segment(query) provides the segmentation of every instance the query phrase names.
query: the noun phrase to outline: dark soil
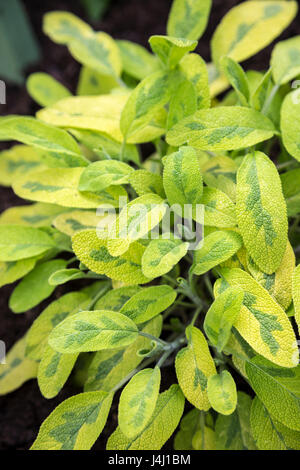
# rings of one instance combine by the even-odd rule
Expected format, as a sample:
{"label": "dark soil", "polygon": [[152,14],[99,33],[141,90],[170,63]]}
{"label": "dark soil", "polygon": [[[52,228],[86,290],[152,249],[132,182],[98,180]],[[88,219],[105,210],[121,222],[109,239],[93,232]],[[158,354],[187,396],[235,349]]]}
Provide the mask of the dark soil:
{"label": "dark soil", "polygon": [[[32,443],[42,422],[59,403],[68,397],[81,391],[69,383],[56,399],[46,400],[41,396],[36,381],[32,380],[10,395],[0,398],[0,450],[28,449]],[[107,32],[115,38],[132,40],[148,47],[148,37],[153,34],[165,34],[165,27],[172,0],[113,0],[110,8],[103,20],[92,24],[95,29]],[[54,44],[42,33],[41,27],[43,14],[52,10],[65,10],[73,12],[86,20],[78,2],[65,0],[22,0],[28,13],[41,46],[42,58],[41,62],[28,70],[27,74],[37,71],[43,71],[50,74],[74,92],[76,87],[80,67],[72,58],[65,47]],[[0,339],[5,341],[8,349],[23,335],[48,302],[22,315],[13,315],[8,308],[8,300],[14,286],[1,288],[0,305]],[[37,108],[27,93],[25,87],[7,86],[7,105],[1,105],[0,114],[20,114],[27,115],[34,114]],[[240,2],[229,0],[215,0],[208,28],[198,47],[198,51],[206,60],[210,60],[210,51],[209,44],[212,34],[220,20],[229,9]],[[258,70],[267,69],[272,45],[246,62],[246,67]],[[25,204],[9,189],[0,187],[0,212],[14,205]],[[114,405],[105,429],[93,449],[104,449],[108,437],[116,426],[116,405]],[[163,388],[167,388],[176,381],[173,369],[165,368],[163,374]],[[300,33],[299,20],[295,20],[280,38],[284,39]],[[60,292],[56,292],[51,299],[57,298]],[[172,449],[171,443],[167,443],[165,448]],[[4,148],[8,145],[1,143],[0,148]]]}

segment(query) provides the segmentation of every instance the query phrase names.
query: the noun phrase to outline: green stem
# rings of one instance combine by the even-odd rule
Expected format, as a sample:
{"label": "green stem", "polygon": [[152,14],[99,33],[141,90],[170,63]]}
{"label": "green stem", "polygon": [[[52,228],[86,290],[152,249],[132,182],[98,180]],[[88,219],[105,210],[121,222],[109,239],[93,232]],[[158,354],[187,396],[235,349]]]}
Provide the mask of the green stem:
{"label": "green stem", "polygon": [[202,310],[202,306],[200,306],[196,309],[191,322],[191,326],[195,326],[194,325],[198,317]]}
{"label": "green stem", "polygon": [[170,344],[148,333],[141,331],[139,331],[139,335],[147,338],[159,344],[165,349],[169,349],[170,345]]}
{"label": "green stem", "polygon": [[92,310],[95,305],[97,302],[110,288],[111,287],[110,284],[109,284],[100,289],[100,290],[95,296],[90,303],[86,309],[87,311]]}
{"label": "green stem", "polygon": [[155,361],[155,358],[152,357],[145,361],[138,367],[136,368],[132,371],[117,384],[111,391],[111,393],[115,393],[117,391],[121,388],[137,373],[142,370],[149,365]]}

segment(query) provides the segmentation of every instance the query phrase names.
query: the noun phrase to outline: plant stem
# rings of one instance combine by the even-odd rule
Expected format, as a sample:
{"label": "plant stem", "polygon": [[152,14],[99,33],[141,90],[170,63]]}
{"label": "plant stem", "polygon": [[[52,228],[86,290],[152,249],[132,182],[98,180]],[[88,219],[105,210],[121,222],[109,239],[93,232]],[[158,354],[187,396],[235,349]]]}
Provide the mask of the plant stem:
{"label": "plant stem", "polygon": [[148,333],[141,331],[140,330],[139,335],[147,338],[150,339],[150,340],[160,344],[165,350],[170,348],[170,343],[168,343]]}
{"label": "plant stem", "polygon": [[202,306],[200,306],[196,309],[191,322],[191,326],[195,326],[194,325],[198,317],[202,310]]}
{"label": "plant stem", "polygon": [[261,113],[265,115],[266,115],[269,110],[270,107],[274,98],[280,87],[280,84],[275,84],[272,89],[269,96],[266,101],[262,109]]}
{"label": "plant stem", "polygon": [[86,309],[87,311],[92,310],[95,305],[100,298],[110,289],[110,283],[109,283],[101,289],[100,290],[95,296],[90,303]]}

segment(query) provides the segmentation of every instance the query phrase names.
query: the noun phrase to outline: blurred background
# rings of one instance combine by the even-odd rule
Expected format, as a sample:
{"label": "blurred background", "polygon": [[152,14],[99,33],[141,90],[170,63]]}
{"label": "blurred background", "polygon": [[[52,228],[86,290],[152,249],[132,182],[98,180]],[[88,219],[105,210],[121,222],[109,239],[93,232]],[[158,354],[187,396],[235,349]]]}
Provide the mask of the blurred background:
{"label": "blurred background", "polygon": [[[50,74],[74,93],[78,80],[80,66],[71,56],[66,47],[53,43],[42,33],[42,21],[44,13],[54,10],[64,10],[74,13],[87,22],[95,29],[107,32],[115,39],[127,39],[148,47],[148,39],[150,35],[165,34],[168,14],[173,0],[0,0],[0,79],[6,83],[6,104],[0,104],[0,115],[12,114],[33,115],[38,108],[28,94],[26,88],[26,77],[34,72],[41,71]],[[48,401],[41,396],[36,381],[30,381],[17,391],[5,397],[0,397],[0,450],[9,449],[28,449],[36,435],[40,424],[59,403],[79,390],[72,389],[72,384],[68,384],[56,398]],[[7,350],[24,334],[44,305],[16,317],[9,310],[7,304],[14,285],[1,288],[0,301],[0,339],[5,337]],[[210,40],[215,29],[222,18],[231,8],[242,2],[234,0],[213,0],[213,6],[207,30],[200,40],[197,51],[206,61],[210,61]],[[243,64],[246,69],[267,70],[273,45],[270,46]],[[11,190],[0,186],[0,212],[11,206],[24,204]],[[112,412],[109,424],[93,449],[103,449],[108,436],[116,426],[116,413]],[[299,16],[277,40],[281,40],[300,34]],[[174,378],[171,371],[164,374],[164,381],[172,383]],[[12,144],[0,142],[0,150]],[[167,442],[165,449],[173,448]]]}

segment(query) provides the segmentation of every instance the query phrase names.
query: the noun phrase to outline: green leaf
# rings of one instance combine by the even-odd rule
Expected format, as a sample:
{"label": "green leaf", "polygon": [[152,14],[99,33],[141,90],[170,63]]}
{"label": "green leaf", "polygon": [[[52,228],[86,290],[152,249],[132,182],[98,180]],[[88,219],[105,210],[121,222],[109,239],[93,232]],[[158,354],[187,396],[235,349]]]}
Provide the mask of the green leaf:
{"label": "green leaf", "polygon": [[203,175],[203,179],[206,185],[213,188],[217,189],[223,192],[234,202],[236,198],[236,181],[237,163],[231,158],[223,155],[219,155],[211,158],[207,161],[202,164],[201,165],[200,169]]}
{"label": "green leaf", "polygon": [[272,73],[275,83],[281,85],[287,83],[298,76],[300,73],[300,36],[297,36],[290,39],[277,43],[274,48],[272,54],[271,61]]}
{"label": "green leaf", "polygon": [[119,215],[111,226],[108,235],[108,240],[107,245],[109,253],[114,256],[123,255],[134,241],[144,238],[149,238],[147,235],[154,229],[156,228],[163,218],[167,209],[167,205],[160,196],[150,193],[139,197],[133,200],[123,207]]}
{"label": "green leaf", "polygon": [[297,2],[293,1],[289,2],[269,1],[246,1],[232,8],[225,16],[215,31],[212,41],[212,54],[214,63],[218,65],[219,60],[222,56],[226,55],[239,62],[245,60],[258,52],[272,42],[289,25],[296,15],[297,11]]}
{"label": "green leaf", "polygon": [[107,94],[114,90],[114,89],[119,88],[120,84],[117,77],[110,75],[104,75],[93,69],[87,66],[82,65],[77,86],[76,94],[80,96],[100,95]]}
{"label": "green leaf", "polygon": [[[138,336],[136,340],[130,345],[125,348],[121,349],[103,350],[96,353],[92,360],[88,369],[88,376],[84,388],[85,391],[101,390],[110,391],[115,387],[142,362],[143,357],[137,353],[143,349],[150,349],[151,345],[151,340],[142,336]],[[157,316],[147,323],[141,331],[152,335],[158,337],[160,336],[162,327],[162,316]],[[105,307],[105,300],[104,303],[103,307]]]}
{"label": "green leaf", "polygon": [[121,431],[127,438],[133,438],[139,435],[145,428],[149,422],[154,412],[159,394],[160,383],[161,379],[160,369],[156,367],[153,369],[145,369],[135,374],[128,384],[123,390],[120,399],[118,413],[118,420]]}
{"label": "green leaf", "polygon": [[272,69],[270,68],[262,78],[260,82],[253,93],[252,92],[251,100],[250,100],[253,107],[258,111],[262,111],[267,99],[270,94],[273,83],[272,80]]}
{"label": "green leaf", "polygon": [[272,417],[259,399],[255,397],[252,404],[251,411],[251,429],[259,450],[289,450],[293,449],[300,450],[300,446],[299,442],[300,436],[300,432],[292,430],[282,424]]}
{"label": "green leaf", "polygon": [[49,106],[66,97],[71,96],[71,94],[68,89],[51,76],[45,73],[33,73],[28,77],[27,82],[27,90],[30,95],[39,105],[43,106]]}
{"label": "green leaf", "polygon": [[3,287],[5,285],[10,284],[16,281],[25,276],[33,269],[36,264],[38,257],[33,257],[35,258],[30,258],[22,260],[11,262],[0,262],[0,287]]}
{"label": "green leaf", "polygon": [[260,142],[270,139],[275,134],[275,129],[271,121],[259,112],[249,108],[237,106],[221,106],[217,107],[198,111],[194,114],[184,119],[172,128],[167,134],[166,138],[168,143],[173,146],[180,146],[186,143],[192,146],[200,149],[213,151],[222,150],[233,150],[254,145]]}
{"label": "green leaf", "polygon": [[195,86],[190,81],[186,80],[179,85],[176,95],[175,93],[170,101],[169,108],[167,124],[168,129],[172,128],[173,126],[186,117],[190,115],[195,113],[197,109],[197,95]]}
{"label": "green leaf", "polygon": [[140,45],[130,41],[124,40],[118,40],[116,42],[119,48],[121,56],[123,67],[123,71],[130,75],[138,80],[142,80],[159,69],[159,63],[156,57],[152,55],[149,51]]}
{"label": "green leaf", "polygon": [[215,432],[210,428],[206,426],[205,426],[203,430],[201,429],[196,432],[192,440],[192,446],[193,450],[215,450]]}
{"label": "green leaf", "polygon": [[15,140],[48,152],[57,160],[62,162],[62,166],[75,167],[88,165],[88,161],[80,154],[80,150],[76,142],[66,131],[40,121],[32,117],[22,116],[12,116],[1,118],[0,140]]}
{"label": "green leaf", "polygon": [[6,356],[6,364],[0,364],[0,395],[5,395],[19,388],[25,382],[37,376],[38,363],[26,357],[25,354],[26,337],[22,337],[11,349]]}
{"label": "green leaf", "polygon": [[295,319],[297,323],[299,331],[300,329],[300,265],[298,265],[295,269],[293,273],[292,284],[292,294],[295,312]]}
{"label": "green leaf", "polygon": [[244,293],[242,289],[238,287],[233,287],[227,289],[217,297],[210,307],[205,317],[204,328],[206,334],[212,344],[216,346],[219,352],[223,350],[227,343],[231,334],[231,330],[241,310]]}
{"label": "green leaf", "polygon": [[224,415],[228,415],[232,414],[235,410],[237,405],[237,393],[236,386],[235,382],[230,373],[226,370],[218,374],[208,377],[207,388],[207,393],[209,401],[212,407],[219,413]]}
{"label": "green leaf", "polygon": [[250,384],[259,398],[272,416],[282,424],[293,430],[300,431],[300,396],[299,392],[300,366],[290,369],[279,367],[262,358],[257,356],[246,363],[246,371]]}
{"label": "green leaf", "polygon": [[187,39],[183,38],[179,38],[168,36],[156,35],[150,37],[149,42],[152,50],[169,69],[174,69],[179,62],[185,54],[194,50],[197,45],[197,41]]}
{"label": "green leaf", "polygon": [[40,255],[55,247],[54,243],[46,233],[38,228],[15,225],[0,225],[0,261],[16,261]]}
{"label": "green leaf", "polygon": [[158,174],[142,169],[141,170],[137,170],[130,174],[129,182],[139,196],[141,196],[150,193],[154,193],[159,195],[160,197],[165,198],[165,194],[164,190],[162,177]]}
{"label": "green leaf", "polygon": [[107,450],[159,450],[169,438],[172,435],[178,424],[182,415],[184,407],[184,397],[178,385],[172,385],[168,390],[160,394],[158,398],[155,410],[150,420],[143,431],[137,436],[132,438],[128,438],[124,435],[119,427],[116,430],[110,437],[107,443]]}
{"label": "green leaf", "polygon": [[51,286],[48,281],[49,278],[52,274],[60,269],[64,269],[67,263],[65,260],[59,259],[44,262],[38,265],[28,274],[21,281],[14,290],[9,300],[9,308],[15,313],[22,313],[34,307],[51,295],[55,288],[55,286]]}
{"label": "green leaf", "polygon": [[69,317],[56,326],[49,336],[49,344],[56,351],[66,354],[81,352],[98,351],[104,349],[120,348],[130,344],[138,337],[138,330],[134,322],[124,315],[115,312],[101,310],[89,312],[87,311],[80,312],[74,316]]}
{"label": "green leaf", "polygon": [[287,213],[289,217],[297,215],[300,211],[300,168],[288,171],[280,175],[282,186],[283,192],[287,206]]}
{"label": "green leaf", "polygon": [[131,286],[125,287],[115,288],[107,292],[95,305],[95,310],[103,309],[112,311],[119,312],[123,306],[128,300],[142,289],[140,286]]}
{"label": "green leaf", "polygon": [[78,141],[98,155],[100,159],[107,159],[108,157],[115,160],[119,160],[122,153],[124,161],[132,161],[138,164],[140,159],[138,151],[136,146],[132,144],[123,145],[110,137],[106,135],[99,132],[86,129],[71,129],[70,131],[72,135],[74,135]]}
{"label": "green leaf", "polygon": [[295,335],[289,320],[285,313],[265,289],[247,273],[237,268],[232,269],[224,268],[221,271],[221,275],[230,286],[242,288],[245,294],[242,307],[239,315],[235,323],[235,327],[241,335],[255,351],[268,359],[278,365],[289,368],[295,367],[298,363],[299,355]]}
{"label": "green leaf", "polygon": [[208,108],[210,107],[210,94],[208,78],[208,72],[207,67],[205,62],[197,53],[191,53],[184,56],[181,60],[179,64],[180,70],[187,80],[193,84],[195,88],[197,96],[197,109]]}
{"label": "green leaf", "polygon": [[185,256],[188,250],[189,244],[178,239],[165,239],[161,238],[159,239],[151,240],[142,257],[142,270],[144,275],[148,278],[155,278],[167,273]]}
{"label": "green leaf", "polygon": [[221,60],[220,64],[225,75],[237,94],[239,101],[242,106],[248,106],[249,99],[250,97],[250,93],[248,81],[247,77],[243,69],[236,61],[229,57],[224,56]]}
{"label": "green leaf", "polygon": [[114,207],[118,207],[119,203],[119,197],[126,197],[127,193],[121,186],[115,186],[107,188],[98,194],[81,192],[77,189],[82,174],[84,170],[81,168],[60,168],[58,173],[56,168],[36,172],[32,172],[30,175],[17,179],[13,186],[14,192],[19,196],[25,199],[42,202],[49,202],[60,205],[64,207],[83,208],[97,208],[102,205],[107,204]]}
{"label": "green leaf", "polygon": [[180,429],[176,434],[174,440],[174,450],[194,450],[192,443],[193,438],[200,426],[200,411],[194,408],[186,414],[182,419],[180,423]]}
{"label": "green leaf", "polygon": [[185,38],[193,40],[198,40],[202,35],[206,27],[211,7],[211,0],[174,0],[169,16],[167,27],[167,31],[169,35],[181,38]]}
{"label": "green leaf", "polygon": [[137,324],[143,323],[149,320],[165,310],[171,305],[173,304],[177,296],[176,291],[169,286],[165,285],[153,286],[146,288],[144,288],[131,297],[122,307],[119,312],[125,315]]}
{"label": "green leaf", "polygon": [[236,226],[236,215],[235,206],[231,199],[223,192],[215,188],[207,187],[203,187],[203,194],[201,202],[204,206],[204,225],[209,226],[224,228],[232,228]]}
{"label": "green leaf", "polygon": [[237,216],[239,228],[241,232],[244,243],[249,253],[260,269],[269,274],[273,273],[280,265],[287,246],[287,234],[288,224],[286,210],[286,206],[282,192],[279,175],[275,166],[269,158],[264,154],[260,152],[256,152],[246,156],[238,170],[237,177]]}
{"label": "green leaf", "polygon": [[272,274],[268,274],[259,270],[258,266],[254,262],[250,256],[248,256],[247,267],[250,273],[264,288],[268,290],[271,295],[285,311],[290,306],[292,299],[292,278],[295,265],[295,256],[294,251],[289,241],[287,244],[286,250],[279,268]]}
{"label": "green leaf", "polygon": [[80,210],[71,210],[59,215],[59,216],[54,219],[53,224],[56,229],[65,234],[72,237],[76,232],[83,230],[95,228],[106,230],[110,219],[109,215],[97,215],[96,211]]}
{"label": "green leaf", "polygon": [[72,56],[81,63],[92,68],[105,75],[119,76],[121,71],[121,61],[118,47],[110,36],[103,32],[99,32],[95,33],[88,24],[84,22],[71,13],[67,12],[54,11],[46,14],[44,20],[43,30],[53,41],[62,44],[67,45]]}
{"label": "green leaf", "polygon": [[41,392],[44,397],[50,399],[56,396],[61,390],[68,378],[74,366],[78,356],[78,353],[72,354],[61,354],[51,348],[48,344],[44,349],[41,361],[39,365],[37,378],[39,387]]}
{"label": "green leaf", "polygon": [[40,151],[35,148],[23,145],[16,145],[7,150],[5,150],[0,153],[0,184],[4,186],[11,186],[17,178],[30,172],[45,169],[46,167],[41,155]]}
{"label": "green leaf", "polygon": [[168,155],[164,163],[163,182],[165,191],[170,205],[179,204],[183,209],[186,204],[193,204],[193,214],[196,207],[196,205],[201,203],[203,188],[202,176],[200,172],[197,152],[191,147],[182,147],[178,152]]}
{"label": "green leaf", "polygon": [[47,347],[48,337],[53,328],[70,315],[76,313],[81,309],[86,308],[89,302],[88,296],[82,292],[72,292],[62,296],[48,305],[36,319],[33,323],[28,332],[26,338],[26,356],[37,361],[42,359],[43,350]]}
{"label": "green leaf", "polygon": [[178,382],[186,398],[198,409],[206,411],[211,407],[207,396],[207,381],[209,376],[216,374],[216,370],[214,362],[210,354],[207,343],[204,336],[200,330],[194,327],[188,327],[186,333],[188,340],[188,346],[180,350],[177,355],[175,363]]}
{"label": "green leaf", "polygon": [[49,416],[44,422],[41,427],[38,435],[30,450],[88,450],[92,447],[105,425],[111,405],[113,396],[103,391],[98,391],[79,394],[72,397],[61,403]]}
{"label": "green leaf", "polygon": [[109,253],[106,240],[102,240],[98,238],[95,230],[85,230],[74,235],[72,239],[73,249],[78,259],[92,271],[98,274],[104,274],[112,279],[124,282],[129,285],[148,283],[150,279],[144,276],[142,272],[142,257],[145,250],[145,247],[137,242],[132,243],[127,251],[123,255],[114,257]]}
{"label": "green leaf", "polygon": [[85,278],[85,273],[78,269],[63,269],[55,272],[49,277],[48,281],[50,285],[54,286],[61,285],[73,280]]}
{"label": "green leaf", "polygon": [[287,94],[283,102],[281,110],[281,120],[280,124],[282,135],[283,144],[288,152],[293,157],[298,161],[300,161],[300,146],[299,133],[300,123],[299,112],[300,106],[299,93],[299,89]]}
{"label": "green leaf", "polygon": [[218,230],[211,233],[204,238],[203,246],[194,252],[194,259],[192,268],[192,272],[197,275],[203,274],[233,256],[242,246],[243,242],[241,236],[237,233],[233,231],[224,231]]}
{"label": "green leaf", "polygon": [[[122,112],[120,126],[124,137],[128,142],[128,138],[133,136],[141,129],[145,128],[169,100],[172,94],[171,83],[171,77],[161,70],[145,78],[134,90],[131,94]],[[160,135],[164,133],[164,131],[157,129],[156,133],[149,134],[149,140],[152,140]]]}
{"label": "green leaf", "polygon": [[250,423],[250,413],[252,400],[247,394],[239,391],[237,395],[238,397],[237,407],[233,414],[227,416],[219,414],[217,418],[215,429],[217,439],[216,444],[216,450],[255,450],[256,448],[251,432]]}
{"label": "green leaf", "polygon": [[78,187],[79,191],[84,191],[98,193],[103,190],[112,185],[128,184],[130,175],[135,170],[125,163],[119,161],[109,160],[104,161],[94,162],[85,169],[81,175]]}

